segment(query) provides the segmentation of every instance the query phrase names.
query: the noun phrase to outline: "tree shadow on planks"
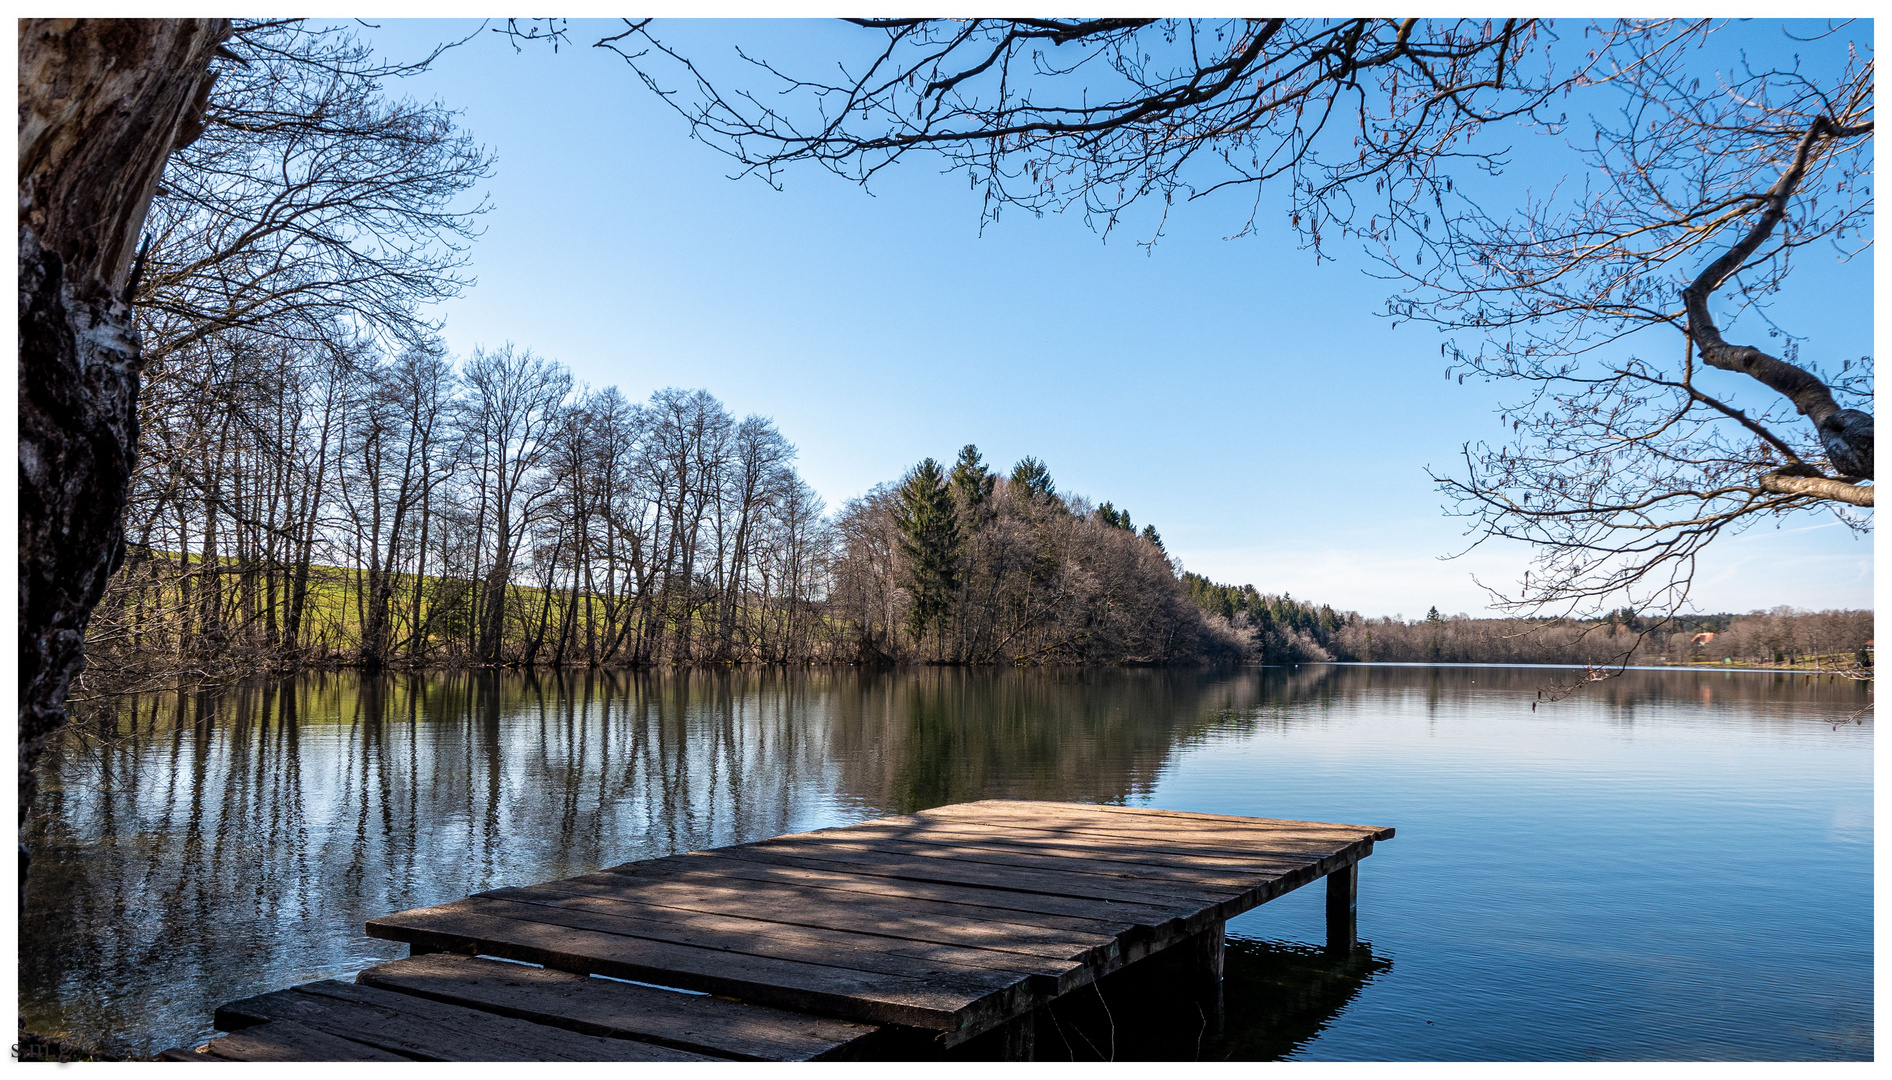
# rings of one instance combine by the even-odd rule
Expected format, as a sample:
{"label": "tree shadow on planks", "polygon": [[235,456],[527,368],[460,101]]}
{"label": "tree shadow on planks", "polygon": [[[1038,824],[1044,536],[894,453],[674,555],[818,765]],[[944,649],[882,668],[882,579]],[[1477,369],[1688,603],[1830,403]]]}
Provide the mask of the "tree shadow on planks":
{"label": "tree shadow on planks", "polygon": [[[1346,957],[1331,956],[1315,945],[1230,937],[1225,958],[1224,987],[1225,1026],[1221,1034],[1213,1032],[1190,987],[1186,950],[1173,950],[1121,970],[1038,1011],[1034,1058],[1043,1061],[1179,1061],[1202,1060],[1267,1061],[1291,1058],[1324,1031],[1368,983],[1392,969],[1391,958],[1375,954],[1367,941]],[[998,1060],[1004,1050],[999,1033],[991,1033],[945,1053],[948,1059]]]}

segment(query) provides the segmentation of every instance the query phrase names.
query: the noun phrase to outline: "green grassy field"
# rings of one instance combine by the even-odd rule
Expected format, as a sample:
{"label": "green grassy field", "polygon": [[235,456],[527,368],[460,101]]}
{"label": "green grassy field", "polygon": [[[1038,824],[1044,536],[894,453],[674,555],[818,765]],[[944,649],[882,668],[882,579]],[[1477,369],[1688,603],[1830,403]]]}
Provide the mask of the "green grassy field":
{"label": "green grassy field", "polygon": [[[363,625],[361,606],[367,571],[325,564],[310,564],[301,633],[303,646],[321,651],[346,653],[360,647]],[[427,649],[468,641],[474,583],[464,579],[396,572],[390,598],[391,640],[398,647],[409,638],[414,620],[414,594],[417,580],[421,591],[419,622],[428,627]],[[536,632],[543,614],[546,623],[545,644],[555,643],[571,600],[569,591],[525,585],[508,586],[508,636],[517,642]],[[245,594],[238,578],[242,567],[234,557],[222,557],[218,564],[228,569],[219,582],[225,625],[261,628],[265,623],[266,590],[258,571],[252,597]],[[147,610],[179,611],[184,605],[185,589],[174,573],[168,580],[144,586],[142,600]],[[588,624],[603,630],[606,607],[605,598],[581,593],[574,637],[582,644]],[[279,568],[273,600],[278,627],[287,614],[289,572]],[[153,556],[176,570],[179,561],[173,553],[157,552]],[[710,630],[707,618],[690,616],[697,632]],[[662,633],[674,636],[678,623],[666,619]],[[192,576],[194,591],[203,589],[200,571]],[[202,561],[193,556],[191,566],[196,570]]]}

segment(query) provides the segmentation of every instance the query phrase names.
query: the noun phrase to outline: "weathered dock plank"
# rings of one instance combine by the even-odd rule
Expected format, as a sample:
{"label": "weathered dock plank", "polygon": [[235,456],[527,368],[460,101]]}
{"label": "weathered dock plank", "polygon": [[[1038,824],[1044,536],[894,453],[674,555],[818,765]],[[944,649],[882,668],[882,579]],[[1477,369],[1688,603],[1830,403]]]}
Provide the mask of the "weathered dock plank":
{"label": "weathered dock plank", "polygon": [[228,1003],[217,1011],[216,1024],[226,1030],[262,1023],[288,1021],[413,1060],[442,1061],[709,1061],[709,1056],[643,1042],[583,1034],[371,986],[328,980]]}
{"label": "weathered dock plank", "polygon": [[[762,883],[804,881],[843,891],[939,900],[1005,912],[1008,919],[1035,914],[1084,918],[1102,922],[1125,921],[1134,926],[1158,925],[1194,911],[1187,903],[1155,904],[1146,899],[1135,901],[1074,897],[926,879],[907,879],[876,873],[854,874],[825,862],[747,853],[746,857],[726,854],[728,848],[676,857],[716,868],[717,872]],[[642,863],[609,868],[610,873],[643,876]]]}
{"label": "weathered dock plank", "polygon": [[592,973],[724,995],[758,1003],[864,1021],[947,1031],[967,1002],[1006,990],[1016,979],[992,972],[973,984],[962,978],[921,978],[748,954],[732,950],[686,945],[483,914],[445,906],[387,916],[368,923],[371,935],[409,943],[420,951],[443,951],[497,956],[580,973]]}
{"label": "weathered dock plank", "polygon": [[[951,860],[955,862],[1093,876],[1172,891],[1172,895],[1190,897],[1202,890],[1239,890],[1251,886],[1256,870],[1289,869],[1306,860],[1287,855],[1259,855],[1213,867],[1154,861],[1156,855],[1142,860],[1096,858],[1097,851],[1069,845],[1059,848],[1018,843],[1006,844],[932,836],[893,835],[821,845],[832,851],[872,851],[904,857]],[[763,850],[783,850],[791,845],[770,843]]]}
{"label": "weathered dock plank", "polygon": [[558,882],[495,890],[466,900],[371,921],[370,933],[429,950],[507,956],[578,974],[599,973],[739,997],[750,1003],[941,1032],[947,1046],[989,1031],[1145,955],[1189,941],[1202,955],[1204,993],[1219,994],[1217,954],[1225,919],[1331,873],[1347,874],[1391,828],[1064,804],[987,801],[631,864]]}
{"label": "weathered dock plank", "polygon": [[1154,883],[1077,873],[1066,874],[925,855],[874,850],[843,840],[830,845],[814,842],[778,846],[759,844],[720,849],[725,857],[770,861],[792,859],[870,876],[885,876],[944,884],[967,885],[1123,903],[1157,904],[1188,909],[1210,899],[1220,899],[1212,889],[1168,883]]}
{"label": "weathered dock plank", "polygon": [[1393,828],[1202,814],[1203,822],[1192,823],[1196,815],[1170,811],[1155,812],[1081,804],[1013,803],[998,800],[945,806],[866,824],[912,820],[1000,825],[1024,832],[1084,835],[1156,842],[1202,852],[1300,853],[1353,842],[1391,839]]}
{"label": "weathered dock plank", "polygon": [[1127,925],[1061,918],[1052,926],[1003,919],[1003,913],[947,902],[798,887],[776,888],[759,897],[753,888],[727,882],[714,884],[672,879],[626,885],[624,878],[613,875],[589,875],[541,885],[491,891],[480,896],[529,900],[585,896],[638,905],[640,910],[656,913],[672,911],[735,915],[767,922],[893,937],[943,945],[965,945],[1001,952],[1073,960],[1072,946],[1107,947],[1116,939],[1112,928]]}
{"label": "weathered dock plank", "polygon": [[529,902],[483,894],[448,906],[515,919],[537,921],[638,938],[818,964],[841,964],[859,970],[920,978],[958,979],[980,987],[994,980],[1014,980],[1026,974],[1060,975],[1073,962],[957,945],[947,945],[847,931],[837,931],[736,916],[642,906],[602,895],[548,896]]}
{"label": "weathered dock plank", "polygon": [[429,954],[373,966],[357,975],[357,983],[593,1035],[637,1040],[732,1060],[808,1061],[857,1059],[880,1029],[875,1026],[579,975],[566,972],[448,954]]}
{"label": "weathered dock plank", "polygon": [[1302,856],[1299,852],[1272,847],[1231,844],[1207,851],[1184,844],[1129,835],[1072,830],[1028,829],[1015,825],[945,819],[858,827],[862,835],[910,843],[965,844],[1110,863],[1125,863],[1166,869],[1185,868],[1213,871],[1249,870],[1257,857],[1291,859]]}
{"label": "weathered dock plank", "polygon": [[262,1023],[213,1039],[193,1049],[172,1048],[155,1055],[160,1061],[271,1062],[392,1061],[409,1061],[413,1059],[294,1022],[280,1020]]}

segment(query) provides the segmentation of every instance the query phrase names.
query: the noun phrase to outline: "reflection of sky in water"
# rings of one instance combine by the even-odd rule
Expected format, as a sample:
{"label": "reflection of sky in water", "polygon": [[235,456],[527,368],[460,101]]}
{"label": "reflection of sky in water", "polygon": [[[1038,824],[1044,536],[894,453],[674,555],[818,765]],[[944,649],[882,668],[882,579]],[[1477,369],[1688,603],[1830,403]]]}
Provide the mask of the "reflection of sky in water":
{"label": "reflection of sky in water", "polygon": [[1835,843],[1871,845],[1873,837],[1872,809],[1869,802],[1864,804],[1849,804],[1836,807],[1833,812],[1827,838]]}
{"label": "reflection of sky in water", "polygon": [[1640,671],[1531,712],[1544,670],[1309,667],[1216,676],[1145,671],[572,677],[396,677],[374,684],[332,674],[205,699],[147,698],[72,746],[46,776],[34,841],[41,854],[21,935],[21,1006],[29,1028],[154,1049],[206,1035],[213,1005],[237,996],[352,971],[405,950],[361,934],[368,917],[641,858],[990,796],[1128,802],[1180,809],[1392,825],[1400,832],[1362,867],[1360,925],[1384,970],[1341,994],[1283,957],[1321,936],[1321,889],[1297,891],[1231,923],[1232,934],[1281,943],[1255,955],[1273,996],[1289,988],[1326,1009],[1285,1042],[1238,1028],[1288,1022],[1245,1012],[1224,1051],[1326,1058],[1831,1058],[1871,1056],[1871,725],[1830,726],[1865,701],[1858,687],[1781,675]]}

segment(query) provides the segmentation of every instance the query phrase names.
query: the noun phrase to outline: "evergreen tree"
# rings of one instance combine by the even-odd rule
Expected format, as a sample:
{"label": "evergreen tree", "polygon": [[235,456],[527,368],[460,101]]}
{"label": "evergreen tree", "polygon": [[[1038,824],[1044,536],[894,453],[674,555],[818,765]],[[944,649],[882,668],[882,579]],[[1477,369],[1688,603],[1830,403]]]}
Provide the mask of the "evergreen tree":
{"label": "evergreen tree", "polygon": [[1142,532],[1142,537],[1153,545],[1160,551],[1167,553],[1162,541],[1160,535],[1153,525],[1146,524]]}
{"label": "evergreen tree", "polygon": [[1029,501],[1050,502],[1055,496],[1055,486],[1045,465],[1033,457],[1027,456],[1015,465],[1010,478],[1010,484]]}
{"label": "evergreen tree", "polygon": [[1104,525],[1129,531],[1135,531],[1128,510],[1118,510],[1109,502],[1105,502],[1095,512],[1098,521]]}
{"label": "evergreen tree", "polygon": [[929,457],[913,469],[900,486],[894,517],[900,534],[899,543],[908,588],[914,599],[908,617],[916,640],[923,638],[927,628],[943,622],[958,585],[959,555],[963,540],[952,492],[938,463]]}
{"label": "evergreen tree", "polygon": [[991,513],[988,504],[996,486],[997,476],[989,472],[975,444],[967,444],[961,451],[951,474],[950,485],[952,493],[968,526],[975,528]]}

